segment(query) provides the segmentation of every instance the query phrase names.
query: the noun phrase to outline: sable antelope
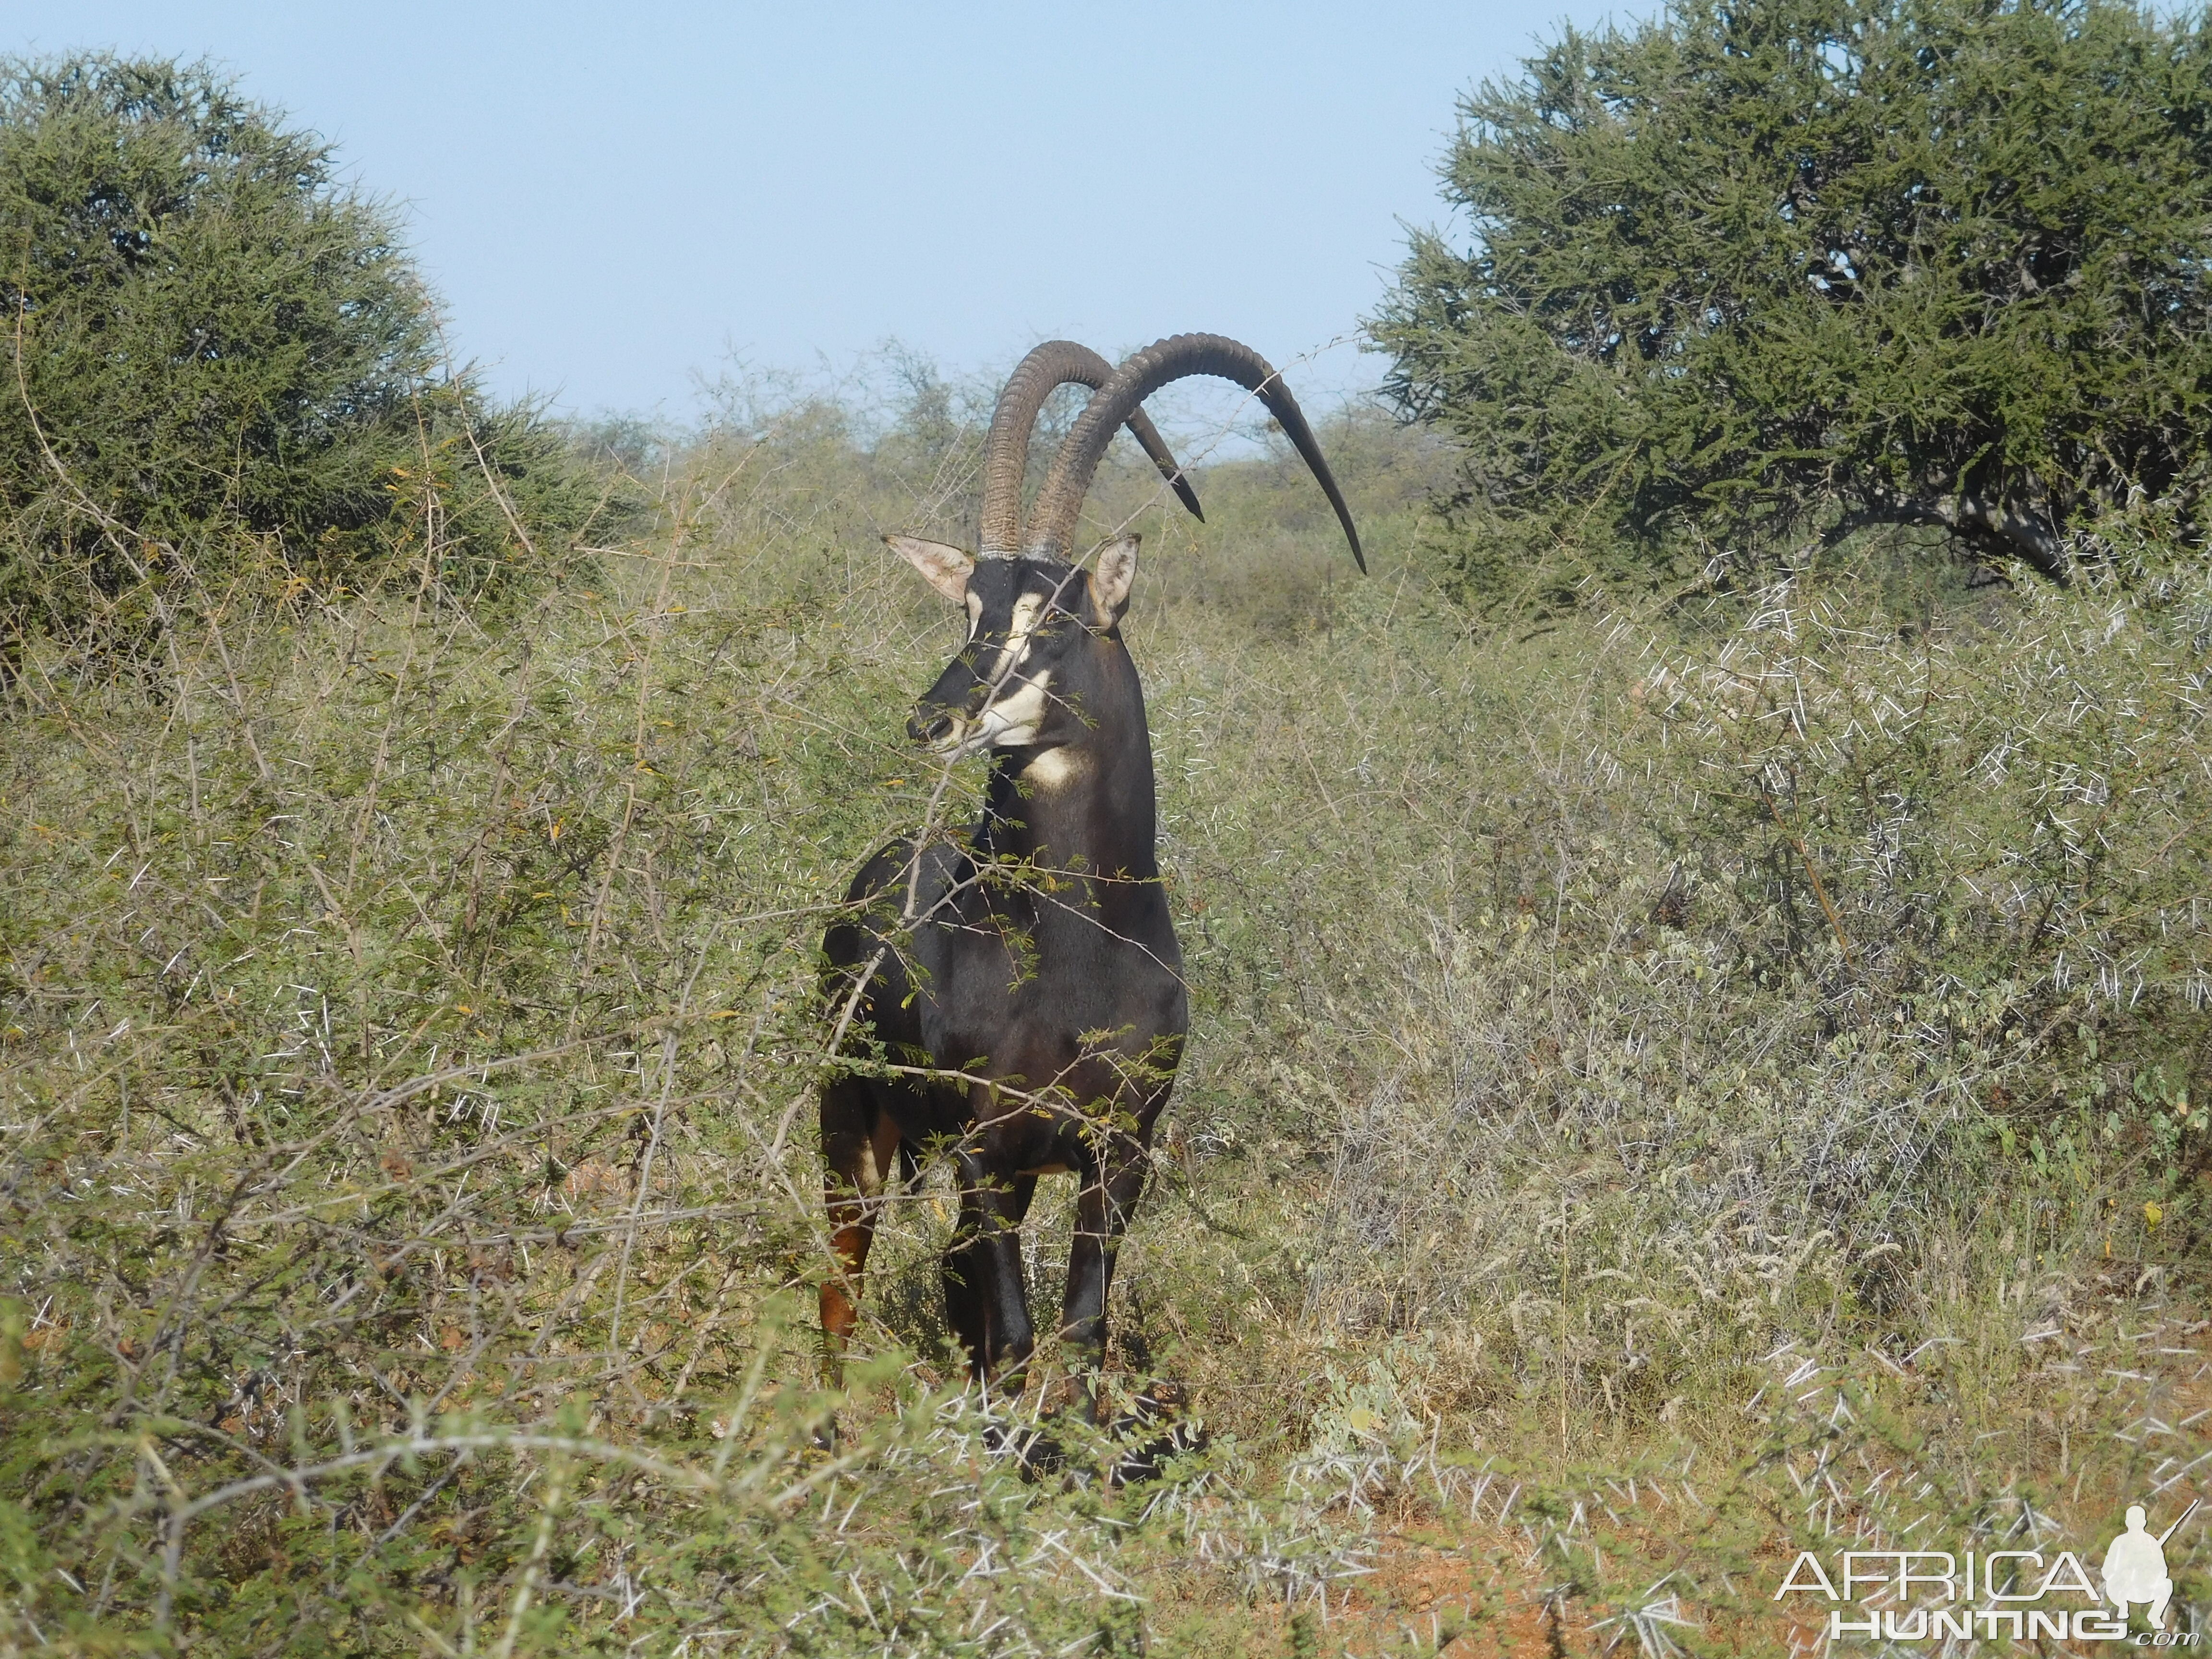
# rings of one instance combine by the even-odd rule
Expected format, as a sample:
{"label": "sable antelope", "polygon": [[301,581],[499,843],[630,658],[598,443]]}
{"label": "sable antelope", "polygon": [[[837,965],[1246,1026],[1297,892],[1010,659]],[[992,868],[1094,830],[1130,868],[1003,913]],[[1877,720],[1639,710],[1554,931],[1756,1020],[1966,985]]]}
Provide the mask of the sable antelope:
{"label": "sable antelope", "polygon": [[[877,854],[851,884],[848,915],[825,936],[833,1007],[855,1067],[826,1085],[819,1097],[827,1198],[841,1273],[821,1287],[821,1316],[832,1373],[848,1334],[886,1179],[931,1147],[948,1150],[956,1167],[961,1217],[941,1270],[947,1310],[977,1380],[1018,1395],[1034,1344],[1018,1236],[1039,1176],[1072,1170],[1080,1182],[1060,1334],[1080,1382],[1077,1409],[1094,1423],[1115,1253],[1143,1187],[1152,1133],[1171,1085],[1188,1022],[1182,958],[1156,860],[1154,772],[1139,678],[1119,631],[1137,567],[1138,537],[1121,536],[1102,546],[1088,570],[1069,558],[1082,501],[1115,432],[1127,422],[1194,514],[1198,505],[1139,411],[1144,398],[1175,380],[1203,374],[1232,380],[1257,394],[1319,480],[1364,572],[1352,520],[1308,424],[1275,372],[1250,349],[1218,336],[1183,335],[1157,342],[1111,372],[1084,349],[1054,342],[1025,359],[1000,395],[988,440],[980,552],[898,535],[885,539],[969,620],[966,641],[915,708],[908,734],[946,761],[990,751],[984,812],[963,846],[899,841]],[[1097,388],[1059,450],[1021,541],[1021,483],[1036,414],[1054,386],[1073,380]]]}

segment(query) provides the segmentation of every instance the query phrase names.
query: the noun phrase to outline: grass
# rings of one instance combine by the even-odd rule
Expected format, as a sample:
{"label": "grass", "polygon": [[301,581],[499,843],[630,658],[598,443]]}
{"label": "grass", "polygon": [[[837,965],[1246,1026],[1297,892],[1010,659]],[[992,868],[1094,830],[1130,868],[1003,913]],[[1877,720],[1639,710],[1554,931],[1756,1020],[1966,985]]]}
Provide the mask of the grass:
{"label": "grass", "polygon": [[[1747,593],[1585,594],[1540,632],[1478,629],[1431,579],[1428,455],[1381,428],[1329,434],[1378,574],[1355,580],[1312,488],[1276,459],[1210,468],[1205,527],[1163,517],[1133,470],[1101,488],[1101,525],[1140,514],[1146,558],[1127,630],[1152,704],[1167,867],[1194,987],[1194,1037],[1116,1290],[1116,1366],[1183,1382],[1212,1439],[1154,1484],[1027,1483],[989,1454],[934,1303],[951,1206],[941,1171],[896,1206],[864,1304],[866,1358],[843,1397],[819,1392],[807,1290],[827,1267],[810,1114],[823,1056],[813,956],[831,901],[875,843],[926,817],[940,780],[902,740],[903,707],[938,670],[955,629],[874,533],[966,533],[975,434],[951,416],[867,438],[823,404],[660,450],[656,526],[567,583],[490,614],[444,589],[434,501],[408,577],[353,595],[240,578],[184,608],[153,655],[96,657],[23,641],[4,762],[4,1296],[0,1306],[0,1649],[282,1653],[1228,1652],[1784,1651],[1797,1626],[1770,1599],[1791,1553],[1915,1539],[2105,1540],[2128,1501],[2173,1508],[2205,1466],[2203,1130],[2212,997],[2205,700],[2212,586],[2188,563],[2073,592],[1966,590],[1941,562],[1882,549]],[[1028,1237],[1036,1297],[1057,1296],[1071,1194],[1048,1182]],[[2203,1547],[2186,1530],[2171,1546],[2189,1604],[2204,1601]],[[938,809],[957,823],[978,785],[963,769]],[[811,1449],[834,1412],[848,1449]]]}

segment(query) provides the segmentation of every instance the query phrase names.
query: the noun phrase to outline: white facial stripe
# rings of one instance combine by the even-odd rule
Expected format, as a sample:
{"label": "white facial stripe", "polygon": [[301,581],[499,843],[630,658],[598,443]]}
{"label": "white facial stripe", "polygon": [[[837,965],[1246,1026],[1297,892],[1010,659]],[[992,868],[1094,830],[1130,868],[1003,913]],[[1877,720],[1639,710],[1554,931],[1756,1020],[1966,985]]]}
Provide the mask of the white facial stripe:
{"label": "white facial stripe", "polygon": [[975,638],[980,627],[983,613],[983,604],[981,597],[971,586],[964,594],[964,605],[969,615],[970,623],[969,635],[970,642]]}
{"label": "white facial stripe", "polygon": [[1048,669],[1032,678],[1012,683],[989,702],[976,720],[957,719],[953,731],[931,745],[932,752],[957,760],[993,747],[1018,748],[1034,744],[1049,705],[1048,687],[1051,677]]}
{"label": "white facial stripe", "polygon": [[982,714],[981,731],[984,744],[995,747],[1022,747],[1034,742],[1048,710],[1047,689],[1051,677],[1048,671],[1010,686],[987,706]]}
{"label": "white facial stripe", "polygon": [[1008,634],[996,672],[1000,675],[1009,674],[1027,660],[1031,650],[1030,638],[1038,625],[1046,601],[1042,596],[1025,594],[1017,599],[1012,608]]}

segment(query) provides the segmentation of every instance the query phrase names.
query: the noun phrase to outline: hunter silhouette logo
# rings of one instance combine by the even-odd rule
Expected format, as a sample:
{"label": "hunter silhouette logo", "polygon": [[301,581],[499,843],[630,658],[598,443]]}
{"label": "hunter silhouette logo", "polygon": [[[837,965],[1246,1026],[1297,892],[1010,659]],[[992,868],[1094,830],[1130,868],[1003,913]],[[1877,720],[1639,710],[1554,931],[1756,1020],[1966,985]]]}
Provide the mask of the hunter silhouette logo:
{"label": "hunter silhouette logo", "polygon": [[2130,1506],[2126,1512],[2126,1530],[2112,1540],[2104,1557],[2101,1573],[2106,1595],[2121,1620],[2126,1620],[2131,1603],[2146,1607],[2152,1628],[2164,1630],[2164,1617],[2173,1588],[2165,1561],[2164,1544],[2198,1508],[2201,1500],[2192,1500],[2187,1510],[2165,1532],[2154,1536],[2148,1533],[2146,1509],[2140,1505]]}

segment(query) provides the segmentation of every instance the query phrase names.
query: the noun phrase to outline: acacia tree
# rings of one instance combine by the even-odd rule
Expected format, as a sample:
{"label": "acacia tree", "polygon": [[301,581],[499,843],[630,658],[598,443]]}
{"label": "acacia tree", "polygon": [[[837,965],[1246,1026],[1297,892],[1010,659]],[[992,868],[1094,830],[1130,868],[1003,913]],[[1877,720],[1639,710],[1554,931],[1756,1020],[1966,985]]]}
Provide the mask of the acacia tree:
{"label": "acacia tree", "polygon": [[1445,198],[1473,222],[1473,246],[1419,233],[1372,333],[1395,360],[1389,386],[1406,413],[1443,427],[1463,446],[1468,492],[1510,514],[1593,514],[1650,540],[1689,522],[1731,537],[1895,521],[1934,524],[2063,581],[2069,529],[2113,507],[2156,499],[2189,525],[2212,475],[2212,36],[2201,13],[2172,17],[2101,0],[1685,0],[1658,22],[1588,36],[1569,29],[1513,82],[1488,82],[1468,98],[1443,173]]}
{"label": "acacia tree", "polygon": [[[395,511],[427,472],[443,467],[450,479],[449,545],[505,542],[510,506],[553,534],[580,523],[592,500],[561,438],[527,409],[489,409],[442,365],[433,306],[386,207],[336,182],[329,147],[249,100],[206,68],[90,54],[48,63],[0,59],[0,623],[62,623],[137,578],[116,523],[143,539],[198,543],[204,574],[214,572],[242,530],[279,550],[285,569],[331,569],[379,556]],[[478,578],[499,557],[482,545],[473,556]],[[507,507],[489,497],[485,473],[496,474]]]}

